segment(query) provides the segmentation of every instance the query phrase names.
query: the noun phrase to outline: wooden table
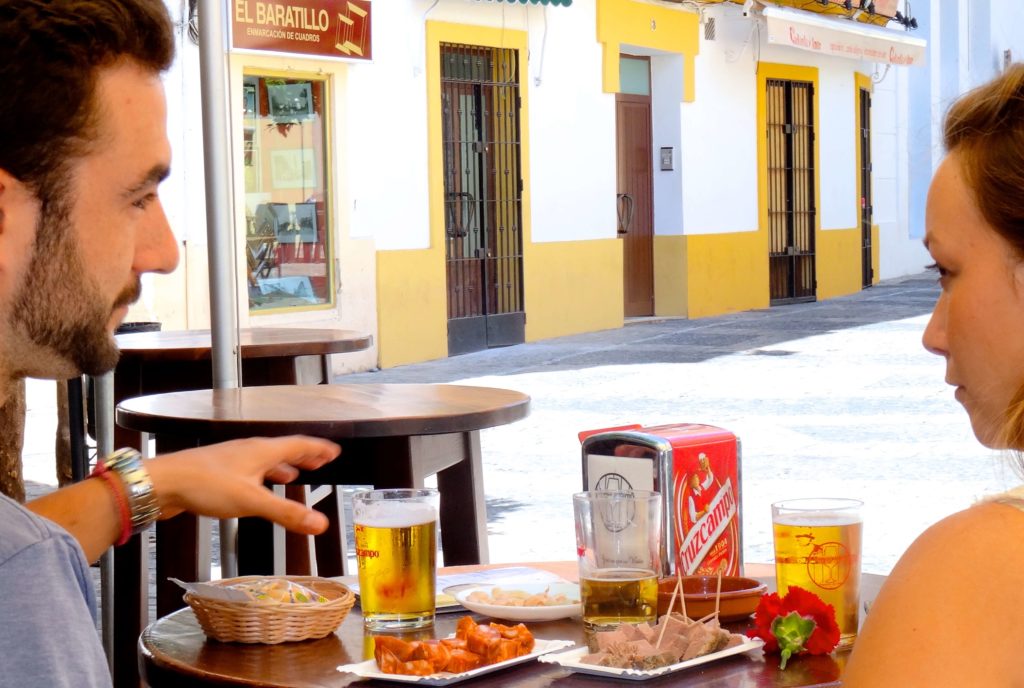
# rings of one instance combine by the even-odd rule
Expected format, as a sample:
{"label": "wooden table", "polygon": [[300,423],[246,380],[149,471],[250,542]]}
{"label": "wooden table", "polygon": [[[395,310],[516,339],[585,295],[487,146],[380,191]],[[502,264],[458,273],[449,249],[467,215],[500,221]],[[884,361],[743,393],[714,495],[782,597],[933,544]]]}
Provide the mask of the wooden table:
{"label": "wooden table", "polygon": [[[529,396],[515,391],[483,387],[431,384],[343,384],[331,385],[276,386],[182,392],[135,398],[121,403],[116,411],[119,426],[155,435],[159,452],[249,436],[279,436],[299,433],[332,439],[342,445],[342,456],[320,470],[301,474],[298,483],[320,485],[364,484],[379,487],[421,487],[428,476],[436,474],[441,497],[439,524],[446,565],[487,562],[487,530],[479,436],[479,430],[516,421],[528,415]],[[180,589],[164,580],[167,575],[194,581],[200,575],[195,554],[200,539],[197,518],[184,515],[158,524],[157,551],[157,610],[162,615],[182,606]],[[268,553],[269,531],[250,537],[239,523],[239,570]]]}
{"label": "wooden table", "polygon": [[[243,386],[331,382],[330,355],[365,350],[372,345],[372,336],[349,329],[271,328],[247,328],[239,331]],[[208,388],[212,386],[211,335],[209,330],[141,332],[119,335],[115,338],[122,353],[114,373],[114,403],[147,394]],[[135,536],[128,544],[115,549],[114,566],[114,683],[120,688],[139,684],[134,664],[135,648],[139,634],[148,621],[146,586],[148,563],[139,538]],[[114,426],[114,447],[141,447],[141,433]],[[96,408],[96,423],[101,428],[113,425],[112,409]]]}
{"label": "wooden table", "polygon": [[[315,384],[330,381],[329,355],[361,351],[371,347],[372,335],[340,329],[279,328],[246,328],[239,331],[243,386],[294,384]],[[115,400],[119,402],[127,398],[150,394],[208,388],[212,387],[211,335],[209,330],[143,332],[118,335],[116,339],[122,354],[115,371]]]}
{"label": "wooden table", "polygon": [[[181,610],[161,619],[145,630],[139,642],[140,667],[151,688],[204,688],[232,686],[259,686],[267,688],[333,688],[359,684],[366,680],[334,670],[337,665],[358,662],[372,655],[372,636],[364,632],[358,606],[349,613],[338,632],[321,640],[266,646],[206,641],[190,609]],[[777,655],[762,660],[741,655],[671,675],[643,682],[643,686],[700,686],[704,688],[837,686],[848,655],[848,649],[829,656],[791,658],[785,672],[779,672]],[[556,665],[532,662],[474,679],[472,686],[500,686],[504,688],[543,688],[547,686],[591,688],[601,684],[627,685],[623,682],[575,674]],[[579,618],[528,624],[537,638],[583,641],[583,631]],[[862,579],[862,603],[873,601],[886,577],[865,573]],[[433,635],[441,637],[454,631],[455,623],[464,614],[438,614]],[[748,566],[746,574],[758,576],[774,590],[774,577],[764,565],[758,568]],[[738,633],[750,627],[750,621],[726,625]],[[557,563],[556,571],[566,576],[564,563]],[[535,567],[551,568],[549,564],[526,564]],[[366,685],[382,685],[372,681]]]}

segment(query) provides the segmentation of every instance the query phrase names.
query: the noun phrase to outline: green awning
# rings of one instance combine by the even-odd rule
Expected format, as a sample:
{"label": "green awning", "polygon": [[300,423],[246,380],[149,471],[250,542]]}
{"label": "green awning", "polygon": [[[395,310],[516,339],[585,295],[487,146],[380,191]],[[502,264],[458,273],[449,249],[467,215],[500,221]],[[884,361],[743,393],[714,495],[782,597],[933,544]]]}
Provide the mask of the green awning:
{"label": "green awning", "polygon": [[536,4],[568,7],[572,4],[572,0],[484,0],[490,2],[506,2],[512,4]]}

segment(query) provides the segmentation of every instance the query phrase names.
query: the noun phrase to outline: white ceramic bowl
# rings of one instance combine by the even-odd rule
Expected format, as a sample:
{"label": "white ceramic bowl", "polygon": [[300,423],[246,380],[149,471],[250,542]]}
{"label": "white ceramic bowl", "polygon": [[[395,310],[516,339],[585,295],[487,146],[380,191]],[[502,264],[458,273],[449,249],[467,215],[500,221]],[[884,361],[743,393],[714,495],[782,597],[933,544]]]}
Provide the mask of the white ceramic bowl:
{"label": "white ceramic bowl", "polygon": [[[451,592],[461,606],[474,612],[498,619],[521,622],[547,621],[582,615],[579,586],[575,583],[512,583],[505,584],[469,586]],[[471,594],[478,591],[490,594],[495,586],[507,591],[522,591],[532,594],[542,593],[546,590],[552,596],[562,594],[575,602],[571,604],[548,606],[516,606],[489,604],[468,600]]]}

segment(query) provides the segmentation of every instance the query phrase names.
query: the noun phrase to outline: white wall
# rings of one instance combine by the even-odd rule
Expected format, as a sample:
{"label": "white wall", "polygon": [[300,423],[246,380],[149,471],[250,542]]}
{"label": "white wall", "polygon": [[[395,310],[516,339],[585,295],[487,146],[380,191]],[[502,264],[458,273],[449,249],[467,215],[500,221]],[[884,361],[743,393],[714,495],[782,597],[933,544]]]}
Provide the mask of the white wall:
{"label": "white wall", "polygon": [[[188,40],[184,25],[184,3],[171,0],[168,7],[176,27],[177,53],[175,63],[163,77],[168,109],[167,131],[172,150],[172,174],[161,186],[159,191],[162,203],[178,242],[179,256],[178,268],[170,275],[147,274],[142,277],[143,290],[140,300],[130,308],[126,321],[160,321],[164,329],[203,328],[209,325],[208,284],[208,270],[206,266],[206,229],[203,178],[202,138],[198,74],[198,48]],[[186,268],[199,262],[200,270]]]}
{"label": "white wall", "polygon": [[[989,52],[992,62],[988,65],[993,69],[987,76],[992,76],[1002,69],[1003,52],[1006,48],[1011,50],[1014,61],[1024,61],[1024,32],[1022,28],[1024,24],[1024,4],[1016,0],[983,0],[991,3],[991,36],[989,48]],[[982,80],[987,77],[984,73],[980,73],[978,81]]]}
{"label": "white wall", "polygon": [[[596,40],[596,17],[593,0],[576,0],[569,9],[533,7],[528,11],[530,34],[530,59],[526,76],[529,111],[529,185],[532,237],[535,242],[612,238],[616,237],[616,184],[615,95],[602,92],[602,47]],[[543,37],[546,20],[547,38]]]}
{"label": "white wall", "polygon": [[[679,235],[683,233],[682,194],[682,158],[683,154],[682,109],[684,57],[677,54],[651,55],[652,116],[652,131],[654,230],[655,235]],[[673,151],[673,170],[662,170],[660,152],[661,147],[671,147]]]}
{"label": "white wall", "polygon": [[819,218],[821,230],[857,228],[859,221],[856,192],[858,175],[856,113],[858,106],[853,70],[862,64],[849,59],[839,66],[834,60],[822,61],[819,70],[818,108],[818,128],[816,142],[818,146],[820,197]]}
{"label": "white wall", "polygon": [[342,102],[348,114],[348,127],[340,133],[344,141],[343,155],[350,165],[349,185],[352,237],[373,238],[378,249],[411,249],[429,247],[429,229],[426,88],[423,10],[420,3],[406,0],[373,3],[373,62],[353,63],[348,70],[348,88]]}
{"label": "white wall", "polygon": [[695,102],[682,104],[682,200],[683,226],[685,234],[705,234],[725,232],[754,231],[758,228],[757,188],[758,174],[756,143],[756,66],[749,42],[752,35],[750,21],[739,17],[738,12],[716,14],[717,40],[711,41],[701,39],[700,52],[695,61]]}

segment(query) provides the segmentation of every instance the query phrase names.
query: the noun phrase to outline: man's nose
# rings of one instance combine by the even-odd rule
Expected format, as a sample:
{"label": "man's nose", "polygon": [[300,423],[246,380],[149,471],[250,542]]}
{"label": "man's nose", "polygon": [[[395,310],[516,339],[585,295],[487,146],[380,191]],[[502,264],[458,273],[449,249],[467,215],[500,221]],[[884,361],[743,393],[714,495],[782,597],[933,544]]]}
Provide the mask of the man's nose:
{"label": "man's nose", "polygon": [[151,207],[152,216],[149,221],[141,225],[136,240],[136,248],[133,269],[138,274],[153,272],[165,274],[174,270],[178,263],[179,255],[177,242],[161,203],[157,199]]}

